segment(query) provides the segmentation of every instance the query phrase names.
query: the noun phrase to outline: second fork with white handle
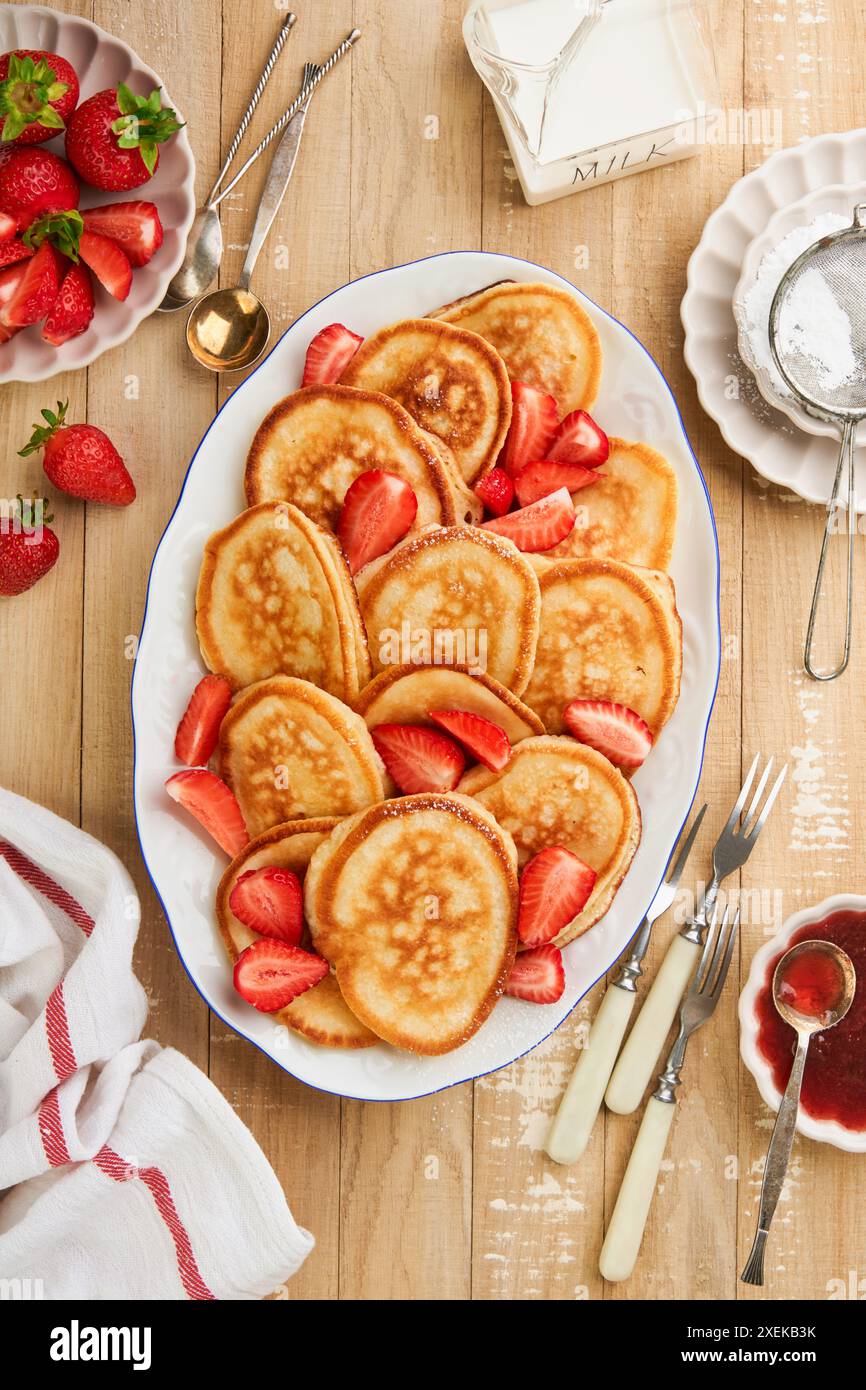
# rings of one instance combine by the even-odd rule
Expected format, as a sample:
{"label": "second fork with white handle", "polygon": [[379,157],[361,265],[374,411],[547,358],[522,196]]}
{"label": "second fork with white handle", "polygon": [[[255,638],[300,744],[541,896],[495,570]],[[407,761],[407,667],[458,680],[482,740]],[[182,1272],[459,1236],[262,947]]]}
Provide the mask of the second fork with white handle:
{"label": "second fork with white handle", "polygon": [[627,1114],[636,1109],[653,1074],[685,989],[701,951],[704,935],[714,914],[719,888],[723,880],[745,864],[766,821],[785,778],[787,766],[782,767],[761,808],[761,802],[772,770],[773,758],[768,760],[745,816],[743,812],[760,758],[757,754],[742,785],[737,801],[713,851],[713,876],[695,916],[687,920],[680,933],[674,937],[616,1064],[605,1094],[605,1104],[613,1112]]}
{"label": "second fork with white handle", "polygon": [[681,1071],[689,1038],[712,1014],[720,997],[733,953],[739,921],[739,909],[729,927],[727,908],[720,927],[715,931],[715,917],[700,955],[688,990],[681,1004],[679,1031],[656,1089],[648,1102],[606,1234],[599,1261],[600,1272],[607,1281],[617,1282],[630,1277],[637,1258],[675,1110]]}

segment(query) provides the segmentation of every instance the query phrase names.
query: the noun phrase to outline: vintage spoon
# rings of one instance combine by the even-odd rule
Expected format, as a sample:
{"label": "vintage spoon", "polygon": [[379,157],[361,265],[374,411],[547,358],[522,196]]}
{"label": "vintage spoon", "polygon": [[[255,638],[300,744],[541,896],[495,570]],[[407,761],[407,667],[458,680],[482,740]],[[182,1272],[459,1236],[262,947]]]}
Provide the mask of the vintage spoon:
{"label": "vintage spoon", "polygon": [[[189,350],[200,364],[215,372],[236,371],[252,365],[264,351],[270,335],[270,318],[264,305],[248,287],[260,252],[286,191],[295,166],[309,103],[315,89],[311,85],[305,100],[290,122],[276,150],[261,197],[244,264],[236,287],[218,289],[203,297],[193,308],[187,324],[186,337]],[[318,71],[317,64],[307,64],[304,71],[304,87],[311,83]]]}
{"label": "vintage spoon", "polygon": [[234,135],[219,173],[203,205],[197,212],[189,232],[183,262],[173,277],[158,310],[171,313],[184,307],[207,289],[218,269],[223,251],[221,224],[216,208],[216,196],[232,162],[287,38],[296,21],[296,16],[290,12],[284,20],[245,112]]}
{"label": "vintage spoon", "polygon": [[[812,1035],[834,1026],[844,1018],[852,1002],[856,987],[855,969],[848,955],[832,942],[814,940],[799,943],[782,957],[774,973],[772,988],[773,1001],[780,1016],[797,1031],[797,1044],[789,1080],[779,1108],[767,1155],[761,1191],[758,1225],[751,1253],[741,1276],[742,1282],[755,1285],[764,1284],[764,1254],[770,1226],[782,1189],[791,1153],[806,1059]],[[797,1007],[799,1000],[789,981],[792,964],[812,953],[833,963],[838,971],[837,987],[824,1008],[802,1013]]]}

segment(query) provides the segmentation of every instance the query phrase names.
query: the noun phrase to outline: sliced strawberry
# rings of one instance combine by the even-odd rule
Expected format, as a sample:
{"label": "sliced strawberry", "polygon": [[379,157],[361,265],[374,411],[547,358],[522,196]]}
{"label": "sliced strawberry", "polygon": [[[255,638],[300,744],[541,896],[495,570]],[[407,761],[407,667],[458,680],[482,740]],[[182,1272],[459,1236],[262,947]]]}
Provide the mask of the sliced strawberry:
{"label": "sliced strawberry", "polygon": [[513,541],[522,552],[540,552],[550,548],[566,538],[574,527],[576,513],[570,494],[566,488],[561,488],[550,495],[505,516],[482,523],[482,529],[488,529]]}
{"label": "sliced strawberry", "polygon": [[85,229],[107,237],[121,246],[132,266],[141,267],[150,261],[163,242],[163,229],[155,203],[140,200],[109,204],[86,210],[82,213]]}
{"label": "sliced strawberry", "polygon": [[44,242],[32,258],[25,263],[24,272],[11,298],[0,312],[0,323],[9,328],[22,328],[39,321],[47,315],[57,297],[65,268],[68,263],[50,243]]}
{"label": "sliced strawberry", "polygon": [[513,477],[532,460],[545,458],[556,434],[558,426],[558,411],[556,402],[553,397],[516,380],[511,386],[512,396],[512,417],[508,435],[498,463]]}
{"label": "sliced strawberry", "polygon": [[362,343],[364,339],[341,324],[335,323],[326,327],[315,336],[308,347],[302,379],[302,386],[317,384],[331,384],[337,382]]}
{"label": "sliced strawberry", "polygon": [[13,237],[17,229],[18,223],[17,218],[4,211],[0,210],[0,242],[4,242]]}
{"label": "sliced strawberry", "polygon": [[496,518],[508,512],[514,499],[514,484],[511,477],[503,468],[495,467],[481,479],[474,490],[483,503],[487,511]]}
{"label": "sliced strawberry", "polygon": [[94,315],[94,297],[90,273],[85,265],[78,264],[70,267],[65,274],[57,296],[42,330],[42,339],[54,346],[59,346],[86,331]]}
{"label": "sliced strawberry", "polygon": [[431,729],[414,725],[382,724],[371,730],[372,740],[388,772],[403,794],[426,792],[446,792],[455,788],[465,768],[465,757],[459,746],[443,734]]}
{"label": "sliced strawberry", "polygon": [[521,507],[526,507],[564,487],[571,494],[597,481],[599,476],[595,471],[578,465],[540,460],[528,464],[514,479],[514,488]]}
{"label": "sliced strawberry", "polygon": [[577,410],[570,413],[559,426],[552,444],[546,454],[547,459],[555,462],[580,465],[590,469],[595,468],[607,461],[610,451],[609,439],[588,413],[582,410]]}
{"label": "sliced strawberry", "polygon": [[175,773],[165,784],[169,795],[198,821],[229,856],[233,858],[250,841],[240,808],[232,791],[217,775],[206,769],[198,768]]}
{"label": "sliced strawberry", "polygon": [[411,486],[403,479],[392,473],[376,469],[360,474],[350,486],[344,498],[337,529],[337,534],[353,575],[367,564],[385,553],[404,537],[414,523],[417,512],[417,498]]}
{"label": "sliced strawberry", "polygon": [[229,907],[236,917],[249,928],[263,936],[296,946],[300,944],[303,931],[302,889],[299,878],[291,870],[270,866],[248,871],[239,876],[229,897]]}
{"label": "sliced strawberry", "polygon": [[510,996],[538,1004],[550,1004],[558,1001],[564,992],[565,980],[561,950],[549,944],[544,944],[518,953],[505,984],[505,993]]}
{"label": "sliced strawberry", "polygon": [[132,280],[132,268],[129,258],[119,245],[100,233],[84,230],[81,234],[78,248],[79,256],[91,269],[105,289],[115,298],[121,301],[126,299],[130,291]]}
{"label": "sliced strawberry", "polygon": [[329,973],[328,964],[323,958],[285,942],[265,939],[254,943],[241,953],[235,965],[233,979],[235,989],[248,1003],[261,1012],[271,1013],[286,1007],[291,1001],[317,984]]}
{"label": "sliced strawberry", "polygon": [[215,749],[222,720],[231,702],[232,690],[228,681],[222,676],[211,674],[206,676],[197,684],[178,726],[174,746],[177,759],[191,767],[201,767],[207,764]]}
{"label": "sliced strawberry", "polygon": [[543,849],[526,864],[520,879],[518,933],[520,940],[529,946],[542,945],[554,939],[582,910],[589,898],[597,878],[596,871],[563,846],[554,846]]}
{"label": "sliced strawberry", "polygon": [[472,712],[456,709],[429,711],[429,718],[460,742],[476,760],[491,771],[501,772],[511,759],[511,744],[505,731],[498,724]]}
{"label": "sliced strawberry", "polygon": [[653,736],[646,722],[633,710],[623,705],[603,700],[574,699],[563,710],[563,721],[569,732],[579,741],[601,752],[616,766],[630,770],[639,768],[652,748]]}
{"label": "sliced strawberry", "polygon": [[[3,308],[12,298],[23,276],[25,268],[23,260],[0,270],[0,315]],[[19,328],[8,328],[3,325],[0,318],[0,344],[7,342],[18,332]]]}
{"label": "sliced strawberry", "polygon": [[15,237],[0,242],[0,267],[4,267],[23,260],[33,257],[35,253],[35,248],[26,246],[21,239]]}

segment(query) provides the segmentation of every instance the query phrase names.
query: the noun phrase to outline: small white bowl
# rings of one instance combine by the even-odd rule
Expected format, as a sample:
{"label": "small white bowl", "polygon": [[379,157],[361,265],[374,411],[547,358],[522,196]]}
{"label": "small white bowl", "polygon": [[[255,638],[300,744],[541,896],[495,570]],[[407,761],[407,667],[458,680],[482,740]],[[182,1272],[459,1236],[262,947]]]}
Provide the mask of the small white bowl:
{"label": "small white bowl", "polygon": [[[96,311],[87,331],[56,349],[42,340],[39,327],[25,329],[0,347],[0,381],[36,382],[61,372],[80,369],[130,337],[140,323],[156,309],[183,258],[187,237],[195,212],[195,165],[186,127],[162,146],[156,175],[144,185],[128,192],[101,192],[82,183],[81,208],[140,198],[157,204],[164,232],[163,244],[148,264],[134,270],[131,292],[123,303],[113,299],[102,287],[95,283]],[[0,5],[0,53],[16,48],[41,48],[69,59],[79,76],[82,101],[99,91],[125,81],[141,93],[164,84],[130,47],[86,19],[33,5]],[[41,146],[65,157],[63,134]],[[177,109],[168,92],[163,91],[163,102]]]}
{"label": "small white bowl", "polygon": [[[774,957],[784,953],[793,935],[803,927],[821,922],[834,912],[847,911],[866,913],[866,896],[840,893],[789,917],[777,934],[760,948],[753,959],[749,976],[739,999],[740,1051],[744,1063],[753,1076],[763,1099],[773,1110],[778,1110],[782,1097],[774,1082],[771,1068],[758,1047],[757,999],[765,981],[769,964]],[[834,1121],[815,1119],[800,1106],[796,1128],[799,1133],[811,1139],[830,1144],[850,1152],[866,1153],[866,1131],[853,1131]]]}
{"label": "small white bowl", "polygon": [[[799,200],[777,210],[762,233],[752,240],[744,257],[741,275],[733,295],[733,310],[738,330],[738,347],[742,360],[752,371],[759,390],[769,405],[781,410],[802,430],[818,436],[838,438],[839,427],[811,415],[790,395],[782,395],[775,387],[769,371],[758,363],[753,351],[745,307],[745,299],[757,279],[764,257],[782,242],[786,236],[796,228],[808,226],[824,213],[833,212],[852,223],[854,207],[866,201],[866,182],[851,185],[838,184],[814,190]],[[857,442],[861,445],[866,444],[866,423],[858,427]]]}

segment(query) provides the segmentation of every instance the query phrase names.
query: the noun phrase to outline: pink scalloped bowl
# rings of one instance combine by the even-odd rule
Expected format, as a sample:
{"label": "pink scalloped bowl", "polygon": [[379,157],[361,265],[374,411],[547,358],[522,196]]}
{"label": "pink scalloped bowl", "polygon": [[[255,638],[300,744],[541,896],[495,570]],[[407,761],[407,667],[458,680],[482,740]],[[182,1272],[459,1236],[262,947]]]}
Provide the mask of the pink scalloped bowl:
{"label": "pink scalloped bowl", "polygon": [[[781,1095],[773,1080],[771,1067],[757,1046],[758,1024],[756,1001],[765,981],[770,960],[785,950],[793,935],[802,927],[820,922],[832,913],[840,910],[866,912],[866,895],[840,894],[793,914],[773,937],[760,948],[753,959],[749,975],[739,999],[740,1051],[744,1063],[754,1078],[764,1102],[774,1110],[779,1108]],[[815,1119],[800,1106],[796,1129],[803,1136],[855,1153],[866,1153],[866,1132],[847,1129],[836,1121]]]}
{"label": "pink scalloped bowl", "polygon": [[[142,197],[157,204],[164,231],[163,245],[148,264],[134,271],[131,293],[124,302],[117,301],[96,285],[96,311],[88,331],[56,349],[42,340],[38,328],[25,329],[0,348],[0,382],[44,380],[59,372],[80,369],[130,337],[142,320],[156,309],[182,259],[195,210],[195,163],[185,127],[161,148],[157,172],[147,184],[128,193],[102,192],[82,185],[82,208]],[[0,6],[0,53],[19,47],[41,48],[69,59],[79,76],[82,100],[105,88],[124,81],[142,93],[164,84],[130,47],[86,19],[37,6],[4,6]],[[43,146],[63,156],[63,135]],[[169,93],[164,91],[164,103],[177,108]]]}

